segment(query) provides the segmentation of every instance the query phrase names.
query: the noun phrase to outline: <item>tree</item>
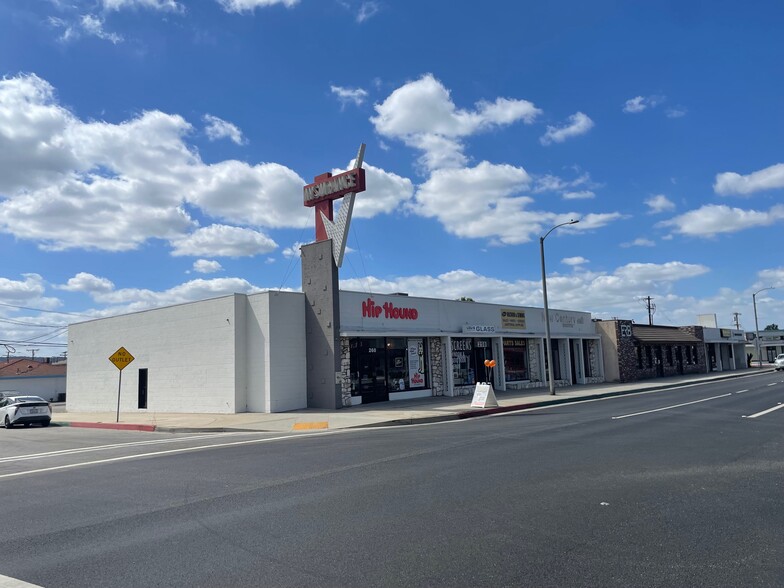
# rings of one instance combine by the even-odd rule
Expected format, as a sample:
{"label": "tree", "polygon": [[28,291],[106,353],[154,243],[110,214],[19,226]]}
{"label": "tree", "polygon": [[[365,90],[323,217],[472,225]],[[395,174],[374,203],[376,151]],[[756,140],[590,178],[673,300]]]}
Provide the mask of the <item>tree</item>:
{"label": "tree", "polygon": [[768,325],[763,329],[766,331],[775,331],[779,330],[779,326],[777,324],[773,323]]}
{"label": "tree", "polygon": [[474,300],[470,297],[461,296],[458,300],[461,301],[470,302],[474,302]]}

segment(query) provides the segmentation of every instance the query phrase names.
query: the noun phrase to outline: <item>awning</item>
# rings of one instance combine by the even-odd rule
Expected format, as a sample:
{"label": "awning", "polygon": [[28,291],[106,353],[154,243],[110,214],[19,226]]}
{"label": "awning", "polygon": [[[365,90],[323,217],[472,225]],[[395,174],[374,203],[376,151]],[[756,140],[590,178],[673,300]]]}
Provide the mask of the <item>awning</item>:
{"label": "awning", "polygon": [[633,325],[632,330],[633,337],[641,342],[648,343],[703,343],[699,338],[683,330],[676,327]]}

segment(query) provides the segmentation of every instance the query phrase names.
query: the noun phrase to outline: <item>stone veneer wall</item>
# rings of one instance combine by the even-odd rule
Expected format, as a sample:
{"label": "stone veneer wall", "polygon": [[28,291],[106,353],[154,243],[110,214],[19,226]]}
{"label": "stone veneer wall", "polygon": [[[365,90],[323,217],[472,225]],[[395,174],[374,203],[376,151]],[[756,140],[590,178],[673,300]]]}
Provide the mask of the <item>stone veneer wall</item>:
{"label": "stone veneer wall", "polygon": [[588,349],[590,369],[593,376],[589,377],[585,377],[585,384],[596,384],[604,382],[604,378],[602,375],[602,368],[601,364],[602,360],[599,350],[600,349],[599,340],[589,340],[588,345]]}
{"label": "stone veneer wall", "polygon": [[443,396],[445,389],[445,373],[444,360],[442,350],[441,338],[433,337],[428,339],[429,346],[430,382],[433,396]]}
{"label": "stone veneer wall", "polygon": [[[680,346],[683,360],[683,374],[697,374],[706,372],[706,352],[703,344],[697,342],[688,344],[675,342],[665,342],[654,344],[640,343],[643,355],[643,368],[638,368],[636,346],[634,337],[620,337],[620,324],[625,323],[631,326],[631,321],[616,321],[616,335],[618,339],[618,355],[620,378],[620,382],[626,382],[679,375],[676,348]],[[662,347],[662,376],[657,375],[656,366],[648,366],[646,348],[651,348],[651,357],[655,359],[655,347]],[[683,331],[702,339],[702,326],[678,327]],[[686,363],[686,346],[693,346],[696,350],[697,361],[691,364]],[[667,347],[672,348],[673,366],[669,365],[667,361]]]}
{"label": "stone veneer wall", "polygon": [[351,394],[350,365],[350,349],[349,338],[341,337],[340,340],[340,346],[341,358],[340,371],[342,379],[341,383],[342,399],[342,403],[343,407],[348,407],[352,405]]}

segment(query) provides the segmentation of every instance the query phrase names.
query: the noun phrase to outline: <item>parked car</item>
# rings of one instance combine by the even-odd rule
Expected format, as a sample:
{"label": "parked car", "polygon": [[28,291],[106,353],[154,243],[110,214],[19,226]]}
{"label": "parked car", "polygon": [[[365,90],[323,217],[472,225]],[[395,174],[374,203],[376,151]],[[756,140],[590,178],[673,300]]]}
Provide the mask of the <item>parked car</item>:
{"label": "parked car", "polygon": [[776,371],[778,371],[784,369],[784,354],[780,354],[775,358],[774,363],[774,367]]}
{"label": "parked car", "polygon": [[43,399],[37,396],[5,396],[0,402],[0,420],[7,429],[11,429],[14,425],[21,424],[27,427],[35,423],[45,427],[50,424],[52,412],[49,403]]}

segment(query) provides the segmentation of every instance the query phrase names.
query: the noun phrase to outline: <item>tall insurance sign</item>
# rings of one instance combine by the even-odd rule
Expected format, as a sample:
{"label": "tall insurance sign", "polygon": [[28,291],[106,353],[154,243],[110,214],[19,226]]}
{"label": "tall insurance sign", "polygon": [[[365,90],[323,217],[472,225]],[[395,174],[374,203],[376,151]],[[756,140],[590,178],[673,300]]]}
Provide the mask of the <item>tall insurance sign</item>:
{"label": "tall insurance sign", "polygon": [[[352,170],[333,176],[330,172],[314,177],[314,183],[304,186],[304,206],[315,208],[316,242],[301,247],[302,275],[302,287],[306,300],[307,402],[309,408],[337,409],[347,404],[351,399],[344,401],[342,389],[338,269],[342,264],[355,196],[365,190],[365,171],[362,167],[365,145],[361,144]],[[336,219],[333,215],[333,202],[343,197]]]}

